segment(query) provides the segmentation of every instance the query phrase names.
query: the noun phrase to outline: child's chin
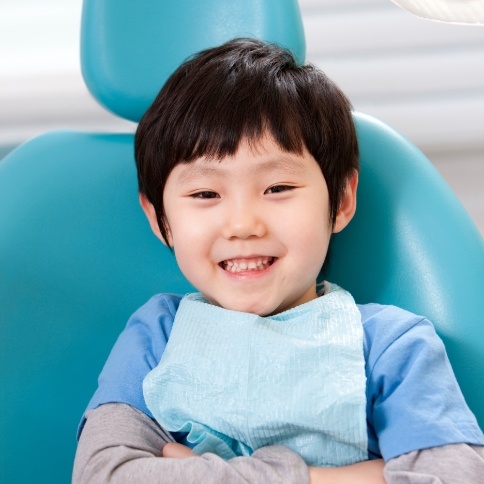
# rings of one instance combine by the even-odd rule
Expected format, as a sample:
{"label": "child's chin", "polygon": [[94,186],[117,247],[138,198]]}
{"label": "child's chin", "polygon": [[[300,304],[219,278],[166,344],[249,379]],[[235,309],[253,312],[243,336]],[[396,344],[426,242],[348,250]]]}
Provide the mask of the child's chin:
{"label": "child's chin", "polygon": [[274,313],[277,309],[267,304],[267,301],[255,301],[251,302],[246,300],[244,301],[227,301],[226,304],[218,304],[226,309],[235,311],[253,314],[261,316],[267,316]]}

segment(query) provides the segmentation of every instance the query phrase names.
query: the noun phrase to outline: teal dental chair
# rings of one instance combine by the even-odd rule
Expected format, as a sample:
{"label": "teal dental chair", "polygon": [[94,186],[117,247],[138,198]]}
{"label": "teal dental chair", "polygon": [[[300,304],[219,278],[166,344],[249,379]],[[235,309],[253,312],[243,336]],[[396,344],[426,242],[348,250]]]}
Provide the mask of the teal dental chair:
{"label": "teal dental chair", "polygon": [[[177,269],[173,256],[153,237],[138,205],[132,134],[85,133],[64,131],[45,134],[18,147],[0,163],[0,483],[69,482],[76,445],[76,426],[96,385],[96,379],[113,344],[132,312],[156,292],[183,293],[192,289]],[[482,295],[484,275],[484,248],[482,239],[458,201],[422,153],[393,130],[373,118],[354,113],[361,146],[361,177],[357,215],[345,232],[334,237],[327,277],[350,290],[358,302],[392,303],[430,317],[444,341],[467,402],[484,426],[484,299]],[[173,1],[85,0],[82,23],[82,68],[87,85],[98,101],[113,113],[137,122],[169,74],[190,54],[237,36],[253,36],[280,43],[290,48],[301,62],[304,58],[304,35],[297,0],[183,0]]]}

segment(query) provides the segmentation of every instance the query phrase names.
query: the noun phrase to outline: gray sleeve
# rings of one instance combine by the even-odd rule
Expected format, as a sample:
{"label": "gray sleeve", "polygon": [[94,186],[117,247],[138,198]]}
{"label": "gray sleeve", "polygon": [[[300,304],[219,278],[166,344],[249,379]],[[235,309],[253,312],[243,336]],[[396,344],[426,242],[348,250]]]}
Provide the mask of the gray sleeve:
{"label": "gray sleeve", "polygon": [[388,484],[476,484],[484,482],[484,447],[464,444],[449,445],[411,452],[390,460],[386,464],[384,470],[384,476]]}
{"label": "gray sleeve", "polygon": [[89,412],[79,442],[74,465],[73,484],[86,483],[127,483],[134,484],[165,483],[169,484],[209,482],[214,483],[291,483],[304,484],[309,482],[308,468],[304,462],[297,454],[282,446],[272,446],[259,449],[250,457],[238,457],[226,462],[214,454],[205,454],[201,456],[181,459],[161,458],[162,447],[172,439],[170,435],[159,427],[157,423],[140,411],[125,404],[105,404]]}

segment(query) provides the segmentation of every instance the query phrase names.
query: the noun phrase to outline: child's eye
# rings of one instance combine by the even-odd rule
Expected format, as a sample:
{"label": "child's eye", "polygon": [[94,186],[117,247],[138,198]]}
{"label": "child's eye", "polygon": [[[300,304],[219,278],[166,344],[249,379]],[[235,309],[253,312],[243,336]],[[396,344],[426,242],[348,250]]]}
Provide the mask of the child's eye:
{"label": "child's eye", "polygon": [[265,192],[265,194],[272,194],[279,193],[292,190],[296,187],[292,186],[286,185],[276,185],[268,188]]}
{"label": "child's eye", "polygon": [[192,199],[193,198],[208,199],[219,198],[219,196],[216,192],[210,191],[206,190],[208,191],[203,191],[191,194]]}

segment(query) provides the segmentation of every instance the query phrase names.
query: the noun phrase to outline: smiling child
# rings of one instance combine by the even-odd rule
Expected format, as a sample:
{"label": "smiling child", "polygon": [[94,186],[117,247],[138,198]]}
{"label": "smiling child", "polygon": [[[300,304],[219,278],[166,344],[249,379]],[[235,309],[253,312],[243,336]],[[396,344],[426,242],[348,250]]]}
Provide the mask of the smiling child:
{"label": "smiling child", "polygon": [[82,422],[73,482],[353,482],[455,482],[477,482],[484,470],[483,435],[461,394],[440,340],[428,320],[395,307],[373,304],[357,305],[350,294],[333,283],[316,284],[333,233],[343,230],[355,214],[358,177],[358,146],[349,102],[337,86],[313,65],[298,66],[289,51],[252,39],[238,39],[202,52],[182,64],[167,82],[139,124],[136,136],[136,157],[141,205],[156,236],[173,250],[180,270],[199,293],[182,296],[157,294],[133,315],[111,352]]}

